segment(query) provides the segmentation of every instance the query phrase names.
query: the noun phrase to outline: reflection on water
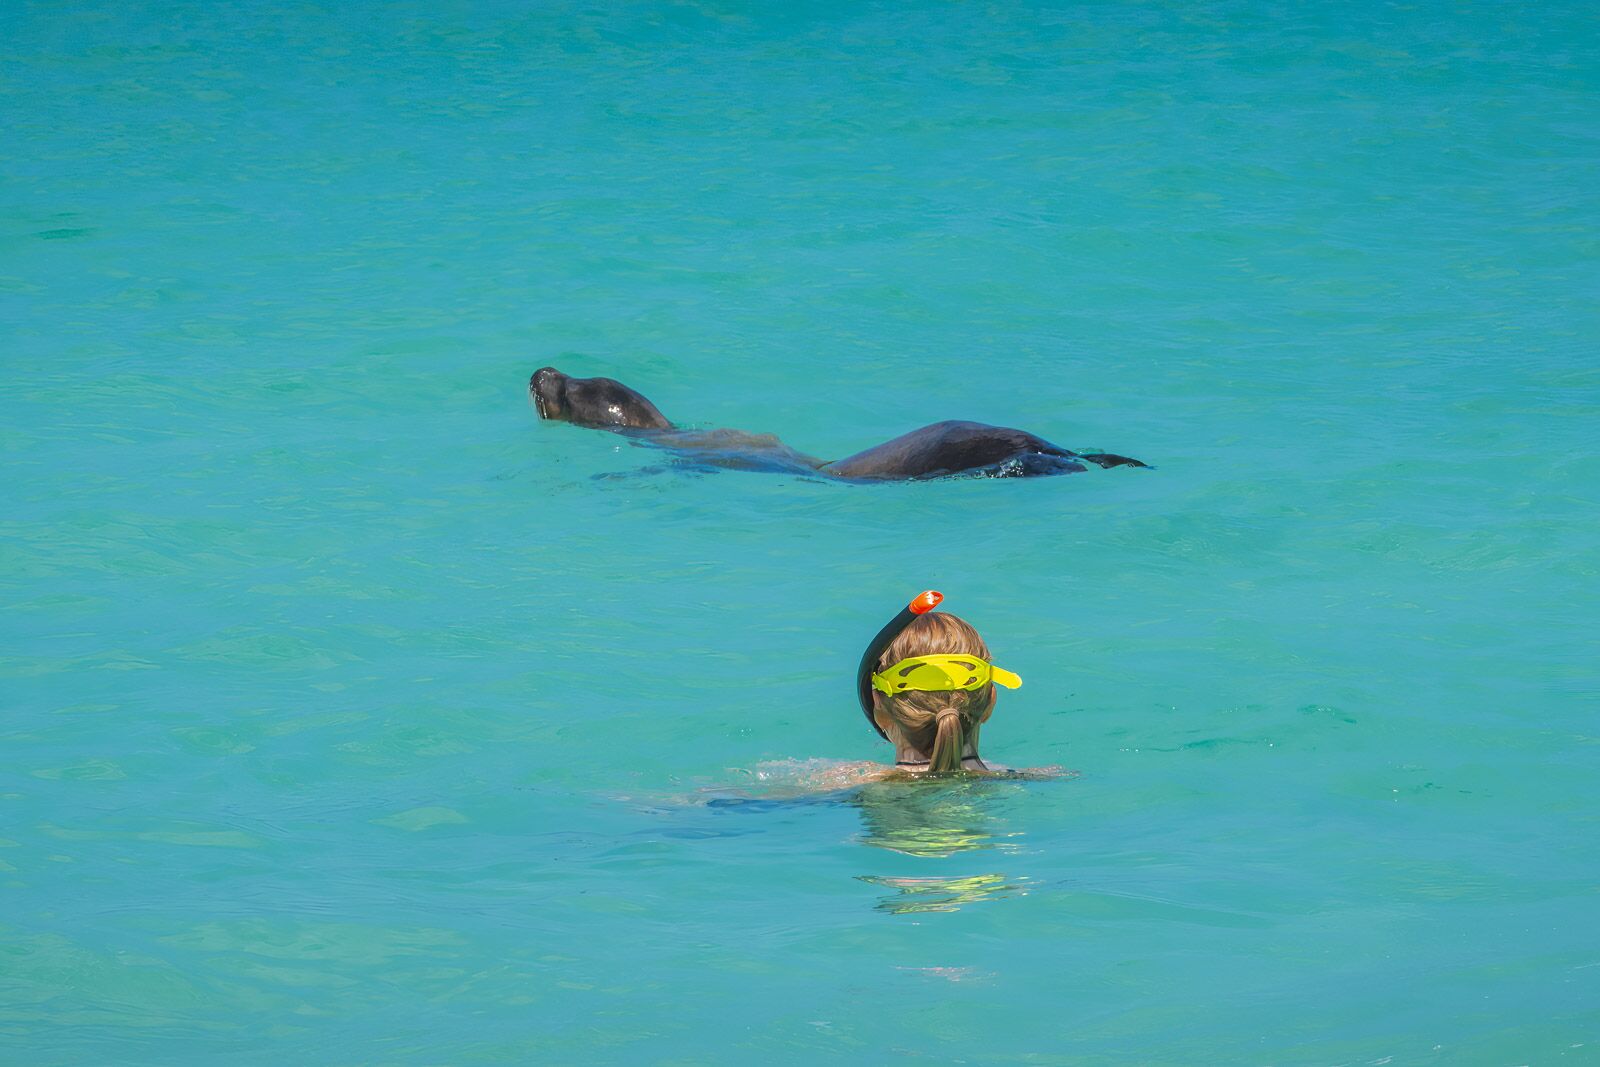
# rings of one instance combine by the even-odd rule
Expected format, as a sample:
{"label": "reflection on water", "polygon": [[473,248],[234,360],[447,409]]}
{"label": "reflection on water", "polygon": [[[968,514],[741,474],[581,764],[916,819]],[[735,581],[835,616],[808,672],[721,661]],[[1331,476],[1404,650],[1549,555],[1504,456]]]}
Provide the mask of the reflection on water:
{"label": "reflection on water", "polygon": [[931,779],[919,781],[897,781],[877,783],[863,787],[853,794],[850,801],[860,810],[865,826],[864,841],[873,846],[918,857],[943,858],[962,852],[983,849],[1015,850],[1015,845],[1006,840],[1022,836],[988,811],[996,796],[996,783],[975,779]]}
{"label": "reflection on water", "polygon": [[[754,776],[768,793],[765,797],[706,790],[696,800],[712,812],[751,814],[786,812],[806,807],[854,807],[860,814],[864,830],[859,840],[870,846],[922,860],[946,861],[963,853],[989,849],[1002,854],[1018,852],[1021,834],[996,812],[1022,787],[1020,780],[970,776],[901,777],[817,792],[818,783],[833,784],[862,776],[863,768],[878,773],[875,765],[792,760],[762,765]],[[955,911],[970,904],[1028,893],[1029,878],[999,872],[912,876],[858,875],[859,880],[890,891],[877,902],[877,910],[899,915]],[[728,831],[696,830],[697,835],[717,836]],[[1072,775],[1054,770],[1047,777],[1061,779]]]}
{"label": "reflection on water", "polygon": [[[924,859],[945,859],[963,852],[991,849],[1012,852],[1017,846],[1009,840],[1023,836],[991,811],[997,798],[996,782],[977,779],[939,779],[885,782],[862,787],[851,798],[863,817],[865,844]],[[1024,893],[1026,879],[1009,877],[1001,872],[975,875],[907,877],[861,875],[861,881],[892,890],[878,901],[875,909],[893,914],[913,914],[954,911],[971,904]]]}
{"label": "reflection on water", "polygon": [[876,910],[897,914],[956,911],[962,906],[1013,895],[1026,894],[1025,879],[1008,880],[1004,874],[991,873],[973,876],[940,878],[858,876],[862,881],[894,890],[875,905]]}

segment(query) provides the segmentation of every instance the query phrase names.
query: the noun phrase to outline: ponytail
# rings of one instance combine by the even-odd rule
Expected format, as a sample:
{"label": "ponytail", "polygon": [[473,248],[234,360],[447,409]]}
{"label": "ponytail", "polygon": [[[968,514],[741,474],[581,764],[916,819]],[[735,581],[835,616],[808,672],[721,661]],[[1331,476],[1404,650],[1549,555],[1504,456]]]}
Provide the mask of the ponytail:
{"label": "ponytail", "polygon": [[936,714],[936,732],[930,757],[929,771],[936,773],[960,770],[965,741],[965,723],[961,708],[952,703],[939,709]]}

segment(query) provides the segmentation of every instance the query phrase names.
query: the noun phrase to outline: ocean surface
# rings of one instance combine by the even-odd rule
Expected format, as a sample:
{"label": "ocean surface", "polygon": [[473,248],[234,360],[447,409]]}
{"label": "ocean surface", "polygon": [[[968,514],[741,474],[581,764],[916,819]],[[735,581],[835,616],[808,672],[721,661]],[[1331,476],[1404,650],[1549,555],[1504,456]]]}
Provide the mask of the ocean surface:
{"label": "ocean surface", "polygon": [[[1600,22],[1591,3],[1161,3],[176,3],[9,0],[0,25],[0,1063],[15,1064],[873,1063],[1259,1065],[1600,1063],[1600,313]],[[870,485],[688,468],[615,435],[537,420],[525,383],[541,365],[625,380],[681,424],[776,433],[799,450],[835,459],[940,418],[984,420],[1154,464],[1057,478]],[[942,781],[818,795],[805,787],[837,761],[891,758],[854,706],[853,667],[866,641],[912,594],[936,587],[1024,680],[983,731],[987,758],[1077,772],[1051,782]]]}

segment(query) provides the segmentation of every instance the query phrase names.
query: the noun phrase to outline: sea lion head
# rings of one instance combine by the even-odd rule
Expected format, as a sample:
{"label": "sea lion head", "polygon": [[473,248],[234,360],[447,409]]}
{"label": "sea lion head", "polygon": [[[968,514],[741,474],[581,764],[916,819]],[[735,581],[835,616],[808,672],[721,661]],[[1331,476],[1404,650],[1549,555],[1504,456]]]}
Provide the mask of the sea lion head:
{"label": "sea lion head", "polygon": [[540,417],[545,419],[570,422],[576,425],[606,429],[669,429],[672,425],[648,399],[632,389],[610,378],[599,377],[583,379],[573,378],[551,367],[543,367],[530,377],[529,395]]}

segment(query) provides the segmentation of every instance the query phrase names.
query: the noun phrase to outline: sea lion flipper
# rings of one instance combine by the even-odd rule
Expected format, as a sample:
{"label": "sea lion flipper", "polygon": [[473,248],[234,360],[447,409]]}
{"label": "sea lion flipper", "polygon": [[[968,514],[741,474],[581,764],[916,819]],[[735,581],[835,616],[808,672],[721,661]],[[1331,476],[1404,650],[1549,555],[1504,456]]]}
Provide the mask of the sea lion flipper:
{"label": "sea lion flipper", "polygon": [[1088,453],[1076,453],[1077,457],[1085,461],[1095,464],[1103,469],[1126,465],[1142,468],[1149,468],[1148,464],[1133,458],[1120,455],[1100,452],[1090,452]]}

